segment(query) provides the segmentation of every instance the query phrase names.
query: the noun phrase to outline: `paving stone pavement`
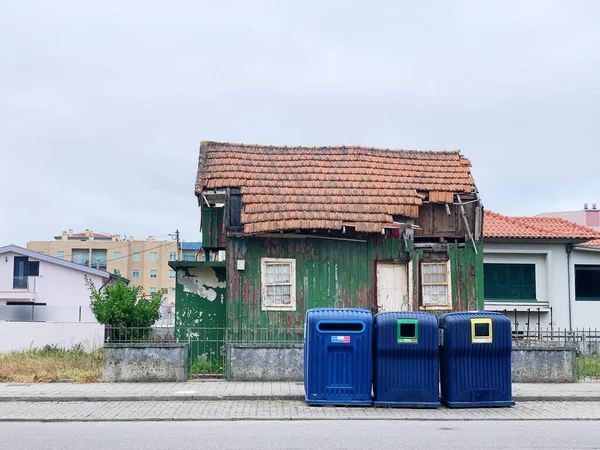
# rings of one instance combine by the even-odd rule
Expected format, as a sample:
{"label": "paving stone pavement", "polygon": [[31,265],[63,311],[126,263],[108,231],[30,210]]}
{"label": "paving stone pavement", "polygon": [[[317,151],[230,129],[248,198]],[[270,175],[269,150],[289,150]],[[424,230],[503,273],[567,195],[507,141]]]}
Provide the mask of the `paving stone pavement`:
{"label": "paving stone pavement", "polygon": [[[302,400],[305,396],[302,382],[230,382],[222,380],[209,380],[172,383],[96,383],[84,384],[62,383],[17,384],[11,383],[0,383],[0,402],[13,401],[62,401],[173,401],[222,400]],[[587,383],[543,384],[513,384],[513,398],[517,401],[600,401],[600,382],[589,382]]]}
{"label": "paving stone pavement", "polygon": [[151,402],[144,401],[126,402],[6,402],[0,403],[0,422],[18,422],[29,421],[33,422],[112,421],[207,421],[240,420],[415,420],[421,421],[488,420],[600,420],[600,402],[521,402],[511,408],[453,409],[442,407],[435,410],[401,409],[362,407],[311,407],[298,400],[278,401],[251,400],[233,401],[173,401]]}

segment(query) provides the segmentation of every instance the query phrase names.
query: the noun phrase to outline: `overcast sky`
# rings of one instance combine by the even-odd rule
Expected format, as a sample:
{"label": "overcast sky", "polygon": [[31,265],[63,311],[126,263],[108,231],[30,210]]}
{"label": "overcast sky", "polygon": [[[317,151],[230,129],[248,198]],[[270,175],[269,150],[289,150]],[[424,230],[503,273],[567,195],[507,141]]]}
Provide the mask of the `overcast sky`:
{"label": "overcast sky", "polygon": [[22,1],[0,2],[0,245],[47,239],[69,228],[132,235],[138,238],[165,235],[179,228],[187,241],[199,239],[199,212],[193,190],[200,140],[289,145],[360,145],[389,148],[460,149],[473,163],[473,173],[486,208],[508,215],[532,215],[547,211],[581,209],[584,202],[600,202],[600,1],[557,1],[331,1],[225,1]]}

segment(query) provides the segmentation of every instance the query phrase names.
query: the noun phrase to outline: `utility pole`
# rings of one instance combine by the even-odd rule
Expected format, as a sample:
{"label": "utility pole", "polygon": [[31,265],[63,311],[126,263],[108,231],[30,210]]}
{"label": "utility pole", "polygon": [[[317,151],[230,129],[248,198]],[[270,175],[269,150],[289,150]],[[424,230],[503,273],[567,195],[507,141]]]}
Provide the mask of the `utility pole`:
{"label": "utility pole", "polygon": [[180,241],[180,233],[178,229],[173,234],[169,234],[169,235],[172,239],[176,240],[177,252],[176,251],[177,257],[176,259],[179,261],[181,260],[181,256],[180,252],[181,248]]}

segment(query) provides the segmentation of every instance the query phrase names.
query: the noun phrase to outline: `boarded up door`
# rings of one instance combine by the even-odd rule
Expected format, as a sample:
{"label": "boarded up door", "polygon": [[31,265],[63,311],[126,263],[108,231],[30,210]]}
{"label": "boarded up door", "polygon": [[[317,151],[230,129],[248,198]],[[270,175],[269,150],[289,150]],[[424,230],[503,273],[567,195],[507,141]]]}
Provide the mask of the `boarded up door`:
{"label": "boarded up door", "polygon": [[378,312],[410,310],[410,306],[408,303],[408,287],[407,264],[377,264],[377,300]]}

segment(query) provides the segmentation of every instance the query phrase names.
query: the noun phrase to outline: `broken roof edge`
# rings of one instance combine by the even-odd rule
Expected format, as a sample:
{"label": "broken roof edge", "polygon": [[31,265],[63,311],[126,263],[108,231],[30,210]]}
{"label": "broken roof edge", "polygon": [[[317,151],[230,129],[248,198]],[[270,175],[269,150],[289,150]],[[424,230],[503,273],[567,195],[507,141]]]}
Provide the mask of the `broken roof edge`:
{"label": "broken roof edge", "polygon": [[255,149],[279,151],[280,150],[289,150],[291,151],[300,149],[311,150],[319,150],[323,149],[336,150],[363,150],[370,151],[393,152],[422,153],[458,155],[465,159],[469,159],[462,154],[460,149],[450,150],[438,150],[430,149],[426,150],[414,149],[399,149],[376,147],[370,147],[358,145],[326,145],[314,146],[292,145],[253,144],[226,142],[222,142],[203,140],[200,144],[200,149],[215,146],[226,146],[237,147],[243,149]]}

